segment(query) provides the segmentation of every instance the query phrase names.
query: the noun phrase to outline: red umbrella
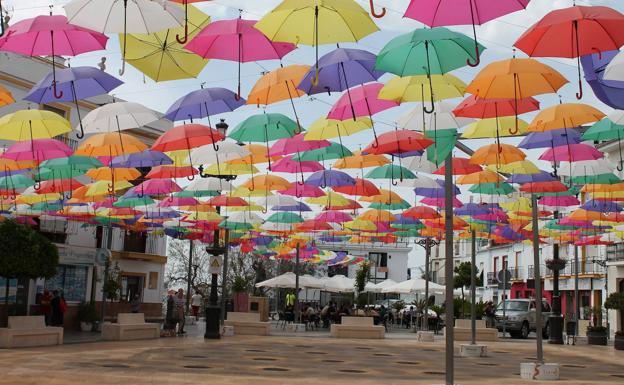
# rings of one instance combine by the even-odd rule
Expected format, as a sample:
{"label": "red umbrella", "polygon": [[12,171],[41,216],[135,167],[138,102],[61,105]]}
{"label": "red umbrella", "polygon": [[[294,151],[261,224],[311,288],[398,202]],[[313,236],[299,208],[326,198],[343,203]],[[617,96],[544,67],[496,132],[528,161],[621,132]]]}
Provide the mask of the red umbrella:
{"label": "red umbrella", "polygon": [[520,191],[530,193],[549,193],[564,192],[568,191],[568,187],[559,181],[548,181],[546,182],[538,182],[526,183],[521,186]]}
{"label": "red umbrella", "polygon": [[[36,193],[42,194],[53,193],[59,193],[70,192],[77,188],[84,186],[84,185],[75,179],[54,179],[40,182],[40,186]],[[72,198],[71,197],[71,192],[70,195],[65,197],[68,199]]]}
{"label": "red umbrella", "polygon": [[354,180],[356,181],[355,185],[339,186],[333,187],[333,190],[337,192],[349,195],[360,196],[375,196],[380,194],[380,190],[375,186],[375,184],[368,180],[357,178]]}
{"label": "red umbrella", "polygon": [[539,110],[540,106],[539,101],[532,97],[518,99],[517,102],[512,98],[506,99],[483,99],[475,95],[471,95],[465,99],[453,110],[453,114],[458,117],[476,118],[481,119],[517,115]]}
{"label": "red umbrella", "polygon": [[243,199],[239,197],[233,197],[222,195],[213,197],[206,202],[206,204],[213,206],[249,206],[248,202]]}
{"label": "red umbrella", "polygon": [[146,176],[147,179],[173,178],[191,177],[198,174],[197,170],[191,166],[184,166],[180,167],[174,166],[168,166],[165,165],[153,167],[150,171]]}
{"label": "red umbrella", "polygon": [[422,206],[417,206],[406,210],[403,212],[403,216],[407,217],[421,220],[426,219],[437,219],[442,217],[437,211],[430,207]]}
{"label": "red umbrella", "polygon": [[532,57],[550,57],[577,58],[579,91],[576,95],[577,99],[581,99],[583,95],[580,57],[583,56],[606,51],[618,50],[624,43],[624,15],[611,8],[603,6],[575,6],[552,11],[528,29],[514,44],[518,48]]}
{"label": "red umbrella", "polygon": [[[453,175],[466,175],[482,171],[481,166],[474,164],[470,163],[470,159],[466,158],[452,157],[452,169]],[[439,175],[445,175],[445,167],[443,166],[433,173]]]}
{"label": "red umbrella", "polygon": [[423,134],[410,130],[395,130],[381,135],[361,152],[368,154],[374,154],[378,155],[383,154],[398,154],[424,150],[429,146],[434,143],[432,140],[425,138]]}
{"label": "red umbrella", "polygon": [[158,138],[152,146],[152,150],[166,152],[180,150],[187,150],[216,142],[224,139],[224,136],[216,130],[204,125],[198,124],[184,124],[170,129]]}

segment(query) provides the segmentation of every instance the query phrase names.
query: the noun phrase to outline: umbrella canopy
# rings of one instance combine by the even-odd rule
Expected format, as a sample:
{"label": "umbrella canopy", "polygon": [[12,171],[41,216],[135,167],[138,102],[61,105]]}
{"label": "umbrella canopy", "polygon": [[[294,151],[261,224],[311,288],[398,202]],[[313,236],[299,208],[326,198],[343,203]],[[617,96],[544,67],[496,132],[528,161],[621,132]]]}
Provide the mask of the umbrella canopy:
{"label": "umbrella canopy", "polygon": [[[412,279],[401,282],[394,285],[389,285],[382,289],[383,293],[414,294],[425,290],[426,280],[419,278],[412,278]],[[435,283],[430,281],[428,284],[429,290],[440,291],[444,291],[446,286],[440,285]]]}
{"label": "umbrella canopy", "polygon": [[347,277],[343,275],[335,275],[325,280],[323,290],[325,291],[339,293],[349,293],[355,291],[355,280]]}
{"label": "umbrella canopy", "polygon": [[233,92],[227,89],[218,87],[204,88],[203,87],[199,90],[193,91],[180,98],[169,107],[164,117],[172,121],[177,121],[191,119],[191,123],[193,119],[208,118],[208,124],[210,127],[210,116],[217,114],[234,111],[245,104],[245,100],[240,98]]}
{"label": "umbrella canopy", "polygon": [[21,110],[5,115],[0,119],[0,139],[19,141],[26,141],[36,139],[49,139],[69,132],[71,128],[69,121],[54,112],[42,110]]}
{"label": "umbrella canopy", "polygon": [[93,110],[86,115],[83,120],[84,133],[108,133],[141,127],[152,123],[160,119],[159,114],[152,110],[138,103],[132,102],[117,102],[104,105]]}

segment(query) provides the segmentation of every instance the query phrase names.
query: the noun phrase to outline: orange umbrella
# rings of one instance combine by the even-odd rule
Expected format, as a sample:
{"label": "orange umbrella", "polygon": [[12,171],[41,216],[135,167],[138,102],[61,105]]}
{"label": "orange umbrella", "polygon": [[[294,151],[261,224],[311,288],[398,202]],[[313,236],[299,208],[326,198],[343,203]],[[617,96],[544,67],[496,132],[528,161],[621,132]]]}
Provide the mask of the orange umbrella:
{"label": "orange umbrella", "polygon": [[373,167],[381,166],[390,163],[390,160],[383,155],[378,155],[372,154],[362,155],[361,151],[354,151],[352,156],[345,157],[338,160],[334,163],[333,168],[340,169],[351,169]]}
{"label": "orange umbrella", "polygon": [[357,219],[364,220],[368,220],[374,222],[389,222],[395,220],[396,218],[390,211],[373,209],[367,211],[360,215]]}
{"label": "orange umbrella", "polygon": [[534,132],[541,132],[551,130],[566,128],[572,128],[580,126],[584,124],[595,122],[605,117],[605,114],[591,105],[579,103],[562,103],[550,107],[543,110],[537,114],[531,123],[527,128],[527,131]]}
{"label": "orange umbrella", "polygon": [[15,102],[15,100],[12,95],[11,92],[4,87],[0,85],[0,107],[2,107],[11,104]]}
{"label": "orange umbrella", "polygon": [[127,134],[116,132],[113,133],[97,134],[90,137],[81,143],[73,155],[79,155],[95,157],[100,156],[111,156],[109,157],[145,151],[148,147],[144,143],[132,136]]}
{"label": "orange umbrella", "polygon": [[33,160],[17,161],[11,159],[5,158],[0,157],[0,171],[14,171],[26,169],[33,168],[37,166],[37,162]]}
{"label": "orange umbrella", "polygon": [[266,146],[257,144],[247,144],[242,147],[246,149],[251,153],[244,157],[232,160],[226,161],[226,163],[231,164],[256,164],[265,163],[269,162],[269,159],[273,161],[277,160],[281,158],[280,156],[273,156],[269,158],[267,149]]}
{"label": "orange umbrella", "polygon": [[290,188],[292,184],[285,179],[281,177],[274,175],[259,175],[251,178],[241,186],[248,188],[251,192],[257,189],[270,191],[275,190],[286,190]]}
{"label": "orange umbrella", "polygon": [[391,190],[380,189],[379,194],[371,196],[361,196],[360,201],[364,202],[381,203],[391,205],[389,204],[402,203],[404,200],[395,192],[389,191]]}
{"label": "orange umbrella", "polygon": [[518,161],[522,161],[526,158],[526,154],[514,146],[505,144],[490,144],[492,145],[487,145],[480,148],[471,156],[470,163],[474,164],[489,165],[497,165],[506,164]]}
{"label": "orange umbrella", "polygon": [[247,104],[266,105],[272,104],[284,100],[290,100],[297,123],[301,132],[301,127],[297,113],[294,104],[293,99],[305,95],[305,93],[297,88],[311,67],[307,65],[290,65],[270,72],[260,78],[253,87],[247,99]]}
{"label": "orange umbrella", "polygon": [[124,180],[128,181],[137,179],[142,175],[137,169],[133,168],[119,168],[99,167],[101,168],[91,169],[85,174],[95,180],[103,180],[107,181],[118,180]]}
{"label": "orange umbrella", "polygon": [[413,207],[404,211],[403,215],[407,217],[421,220],[424,219],[436,219],[442,217],[437,211],[430,207],[426,206],[416,206],[418,207]]}
{"label": "orange umbrella", "polygon": [[461,176],[457,179],[456,184],[473,184],[496,183],[501,182],[503,179],[499,174],[489,170],[485,170],[483,171],[477,172]]}
{"label": "orange umbrella", "polygon": [[[517,100],[543,94],[554,93],[569,81],[551,67],[533,59],[523,58],[524,59],[514,58],[494,62],[486,66],[473,80],[465,90],[483,99],[514,99],[517,108]],[[518,134],[517,118],[515,132],[509,131],[513,135]]]}
{"label": "orange umbrella", "polygon": [[568,217],[570,219],[580,221],[595,221],[593,220],[602,221],[607,221],[607,217],[603,214],[599,212],[595,211],[590,211],[579,208],[573,211]]}

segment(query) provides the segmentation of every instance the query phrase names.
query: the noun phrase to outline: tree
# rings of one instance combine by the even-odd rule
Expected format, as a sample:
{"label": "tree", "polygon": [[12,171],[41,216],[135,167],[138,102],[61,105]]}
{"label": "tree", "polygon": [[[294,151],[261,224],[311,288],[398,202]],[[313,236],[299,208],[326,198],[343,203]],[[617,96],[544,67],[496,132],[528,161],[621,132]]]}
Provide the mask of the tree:
{"label": "tree", "polygon": [[365,288],[366,284],[369,280],[369,275],[371,266],[369,261],[365,261],[361,263],[359,268],[356,273],[355,280],[355,284],[357,304],[358,308],[363,308],[367,303],[367,297],[365,293]]}
{"label": "tree", "polygon": [[[469,287],[471,283],[471,269],[475,277],[475,286],[480,286],[479,279],[480,281],[479,275],[478,268],[474,267],[474,271],[470,262],[461,262],[459,265],[455,266],[454,271],[455,274],[453,278],[454,287],[455,289],[460,288],[462,295],[462,302],[465,302],[464,289],[465,287]],[[462,317],[463,315],[463,308],[462,310]]]}
{"label": "tree", "polygon": [[5,277],[6,281],[6,304],[8,308],[9,279],[25,279],[50,278],[56,275],[57,268],[59,257],[57,247],[40,233],[29,227],[19,224],[12,220],[6,220],[0,223],[0,276]]}
{"label": "tree", "polygon": [[[168,259],[165,271],[165,286],[170,288],[173,287],[183,287],[186,291],[189,269],[189,240],[172,239],[169,240],[167,253]],[[211,279],[209,272],[210,255],[206,251],[205,246],[196,240],[193,244],[194,245],[193,254],[193,259],[191,269],[191,288],[195,291],[200,291],[204,288],[210,285]]]}

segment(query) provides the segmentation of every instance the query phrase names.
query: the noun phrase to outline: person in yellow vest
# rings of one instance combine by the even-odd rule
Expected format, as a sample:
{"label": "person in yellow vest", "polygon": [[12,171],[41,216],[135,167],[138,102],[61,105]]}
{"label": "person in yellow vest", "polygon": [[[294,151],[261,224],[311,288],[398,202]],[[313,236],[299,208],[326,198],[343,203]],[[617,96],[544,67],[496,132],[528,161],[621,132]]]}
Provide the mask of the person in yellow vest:
{"label": "person in yellow vest", "polygon": [[295,293],[291,292],[287,294],[285,298],[286,303],[286,307],[294,307],[296,299]]}

